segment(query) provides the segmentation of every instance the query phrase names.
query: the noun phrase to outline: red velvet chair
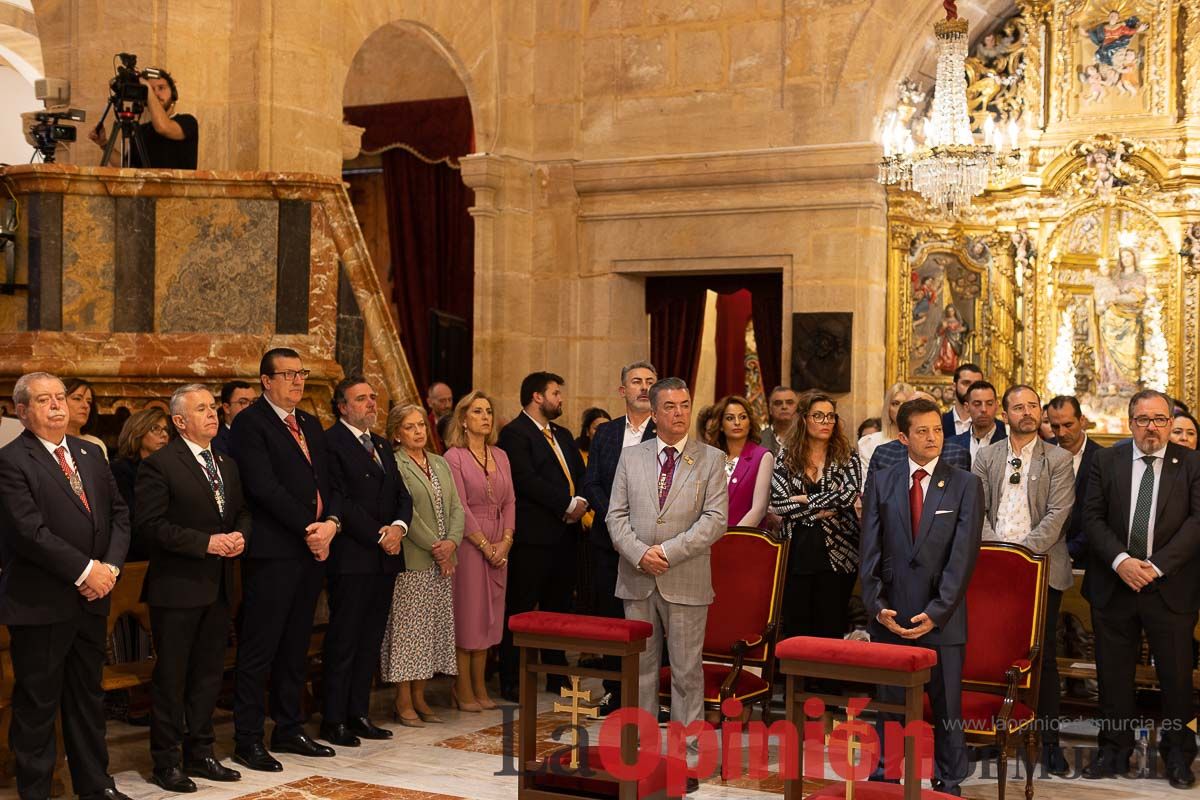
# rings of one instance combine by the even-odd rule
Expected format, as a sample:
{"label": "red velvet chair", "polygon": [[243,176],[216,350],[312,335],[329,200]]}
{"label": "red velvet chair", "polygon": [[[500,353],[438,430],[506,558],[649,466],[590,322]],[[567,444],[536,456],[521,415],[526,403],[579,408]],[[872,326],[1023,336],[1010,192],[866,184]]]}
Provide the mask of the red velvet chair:
{"label": "red velvet chair", "polygon": [[[964,660],[962,704],[967,743],[998,748],[998,800],[1004,800],[1009,747],[1024,741],[1027,764],[1025,795],[1028,800],[1033,797],[1033,773],[1036,765],[1038,736],[1035,725],[1048,586],[1048,558],[1019,545],[990,541],[983,543],[967,593],[968,634]],[[933,718],[927,695],[924,714],[928,722]]]}
{"label": "red velvet chair", "polygon": [[[709,608],[703,648],[704,698],[706,707],[718,710],[726,698],[736,698],[746,707],[761,702],[764,721],[769,719],[769,706],[774,687],[775,663],[774,650],[778,638],[788,550],[787,543],[758,528],[733,527],[712,547],[711,564],[715,599]],[[660,676],[660,700],[670,702],[670,667],[663,667]],[[749,671],[747,667],[760,668],[761,676]]]}

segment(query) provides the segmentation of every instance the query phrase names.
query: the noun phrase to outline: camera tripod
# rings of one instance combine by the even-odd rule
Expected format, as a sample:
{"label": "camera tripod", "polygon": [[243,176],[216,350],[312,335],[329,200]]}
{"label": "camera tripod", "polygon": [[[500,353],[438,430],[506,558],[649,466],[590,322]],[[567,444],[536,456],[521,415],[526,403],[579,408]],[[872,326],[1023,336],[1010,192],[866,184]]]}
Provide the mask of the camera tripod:
{"label": "camera tripod", "polygon": [[110,110],[114,110],[114,127],[104,148],[100,165],[107,165],[118,139],[122,140],[121,157],[121,167],[130,167],[133,151],[129,143],[137,150],[140,167],[145,168],[151,167],[138,122],[142,109],[135,104],[132,109],[121,109],[115,106],[111,97],[96,127],[101,128]]}

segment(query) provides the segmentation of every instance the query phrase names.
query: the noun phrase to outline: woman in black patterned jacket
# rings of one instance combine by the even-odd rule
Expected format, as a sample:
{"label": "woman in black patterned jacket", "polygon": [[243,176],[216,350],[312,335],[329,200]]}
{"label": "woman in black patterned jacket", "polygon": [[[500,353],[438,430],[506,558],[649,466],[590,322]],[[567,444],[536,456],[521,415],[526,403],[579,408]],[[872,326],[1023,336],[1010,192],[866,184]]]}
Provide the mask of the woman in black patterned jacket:
{"label": "woman in black patterned jacket", "polygon": [[860,524],[855,509],[860,483],[860,464],[848,442],[832,396],[813,391],[800,396],[794,431],[786,440],[772,476],[771,509],[783,518],[783,536],[790,539],[789,574],[786,580],[783,609],[783,636],[806,635],[841,639],[848,627],[848,602],[858,575]]}

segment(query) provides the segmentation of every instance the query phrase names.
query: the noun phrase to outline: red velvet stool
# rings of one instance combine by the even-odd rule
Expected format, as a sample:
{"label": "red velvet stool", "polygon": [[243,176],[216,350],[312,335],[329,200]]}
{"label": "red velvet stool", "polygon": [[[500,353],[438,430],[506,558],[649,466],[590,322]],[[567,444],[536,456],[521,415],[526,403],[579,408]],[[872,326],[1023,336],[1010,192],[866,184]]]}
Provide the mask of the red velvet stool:
{"label": "red velvet stool", "polygon": [[[847,696],[815,695],[804,690],[804,678],[812,678],[903,687],[906,696],[903,704],[885,703],[872,699],[866,705],[874,710],[902,714],[905,726],[923,719],[923,692],[932,668],[936,663],[936,654],[930,649],[899,645],[813,637],[793,637],[780,642],[776,649],[783,674],[787,675],[786,700],[788,722],[796,726],[800,739],[800,761],[795,778],[785,780],[785,800],[802,799],[805,717],[803,706],[806,699],[815,696],[827,702],[845,704],[851,699]],[[901,785],[860,781],[853,784],[854,800],[928,800],[951,797],[943,793],[921,789],[914,737],[904,739],[904,777]],[[809,798],[841,798],[847,796],[847,783],[837,782],[814,792]]]}
{"label": "red velvet stool", "polygon": [[[515,615],[508,619],[514,645],[520,649],[520,677],[518,721],[519,800],[540,800],[609,797],[626,800],[666,797],[666,762],[660,762],[652,772],[638,780],[620,780],[603,768],[600,746],[581,748],[579,763],[587,767],[586,773],[571,767],[572,746],[566,746],[551,753],[541,763],[537,759],[537,690],[546,674],[620,680],[623,707],[638,708],[639,654],[644,651],[653,627],[648,622],[536,611]],[[620,671],[540,663],[541,649],[578,651],[619,657]],[[637,727],[628,724],[620,732],[620,756],[625,764],[636,764],[638,757]],[[572,709],[572,725],[584,722],[584,715]],[[577,701],[572,699],[571,706],[580,709]]]}

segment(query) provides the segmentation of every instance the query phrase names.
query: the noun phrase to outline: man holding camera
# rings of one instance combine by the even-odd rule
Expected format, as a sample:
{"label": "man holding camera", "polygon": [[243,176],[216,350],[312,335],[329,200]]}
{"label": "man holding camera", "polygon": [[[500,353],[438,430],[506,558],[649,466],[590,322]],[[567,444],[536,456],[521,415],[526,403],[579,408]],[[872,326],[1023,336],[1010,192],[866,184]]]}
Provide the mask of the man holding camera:
{"label": "man holding camera", "polygon": [[[147,164],[143,162],[137,147],[130,141],[130,167],[165,169],[197,169],[198,121],[190,114],[173,114],[178,98],[177,86],[169,72],[156,68],[148,68],[139,74],[139,82],[148,88],[145,108],[151,119],[139,125],[140,136],[145,148]],[[103,148],[107,143],[106,131],[102,123],[96,126],[89,135],[92,142]]]}

